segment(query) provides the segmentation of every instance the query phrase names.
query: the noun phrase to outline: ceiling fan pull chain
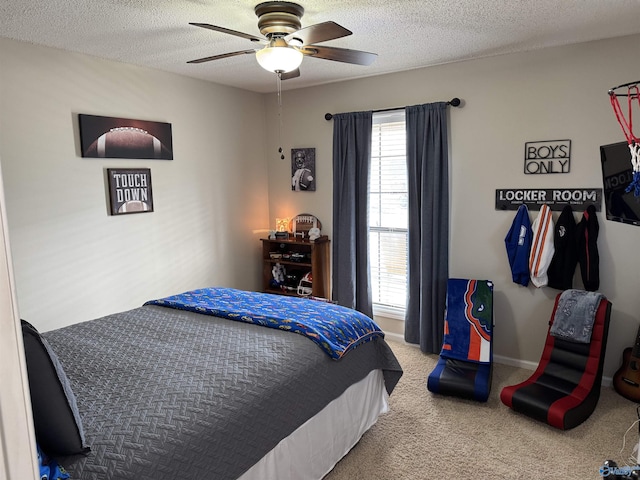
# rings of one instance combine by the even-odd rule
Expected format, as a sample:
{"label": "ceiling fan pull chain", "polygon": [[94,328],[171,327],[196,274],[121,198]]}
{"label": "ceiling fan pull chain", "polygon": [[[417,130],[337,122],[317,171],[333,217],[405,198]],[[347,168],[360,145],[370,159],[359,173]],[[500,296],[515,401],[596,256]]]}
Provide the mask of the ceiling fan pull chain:
{"label": "ceiling fan pull chain", "polygon": [[278,151],[280,154],[280,159],[284,160],[285,158],[282,147],[282,101],[281,80],[282,82],[281,76],[281,72],[277,70],[276,75],[277,87],[278,109],[279,136],[279,147]]}

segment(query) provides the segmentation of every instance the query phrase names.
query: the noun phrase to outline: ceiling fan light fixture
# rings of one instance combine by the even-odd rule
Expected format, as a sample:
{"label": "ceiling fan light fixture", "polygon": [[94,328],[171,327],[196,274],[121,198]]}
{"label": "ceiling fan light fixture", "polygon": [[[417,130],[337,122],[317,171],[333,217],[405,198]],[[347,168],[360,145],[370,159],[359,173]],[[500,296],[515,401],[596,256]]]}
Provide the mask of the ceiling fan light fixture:
{"label": "ceiling fan light fixture", "polygon": [[299,67],[305,56],[357,65],[369,66],[376,59],[377,55],[369,52],[334,47],[320,46],[316,44],[352,35],[351,31],[332,21],[327,21],[301,28],[301,18],[304,13],[304,7],[288,1],[270,0],[258,4],[254,10],[258,18],[258,27],[262,36],[245,33],[220,26],[203,23],[189,23],[195,26],[243,38],[266,46],[261,49],[244,50],[215,55],[190,61],[186,63],[200,63],[247,54],[255,54],[258,64],[267,71],[278,74],[280,81],[300,77]]}
{"label": "ceiling fan light fixture", "polygon": [[274,73],[279,72],[286,73],[297,69],[301,64],[304,56],[302,52],[290,46],[267,46],[256,52],[256,58],[260,66],[266,70]]}

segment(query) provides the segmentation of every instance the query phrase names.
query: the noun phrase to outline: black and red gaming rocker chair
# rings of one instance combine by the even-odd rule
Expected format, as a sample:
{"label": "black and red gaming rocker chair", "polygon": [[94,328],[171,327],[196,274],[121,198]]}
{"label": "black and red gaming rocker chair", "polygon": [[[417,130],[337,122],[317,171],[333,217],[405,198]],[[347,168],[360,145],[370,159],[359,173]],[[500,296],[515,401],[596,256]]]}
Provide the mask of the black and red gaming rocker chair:
{"label": "black and red gaming rocker chair", "polygon": [[[610,319],[611,303],[603,296],[599,296],[589,342],[579,343],[566,339],[553,333],[553,325],[562,296],[572,291],[568,290],[557,295],[550,321],[545,346],[538,367],[530,378],[521,383],[503,388],[500,395],[501,402],[516,411],[560,429],[565,430],[573,428],[584,422],[594,410],[599,399],[606,346]],[[587,294],[594,294],[594,292],[577,291]]]}
{"label": "black and red gaming rocker chair", "polygon": [[487,280],[448,279],[447,290],[444,337],[439,359],[437,364],[427,379],[427,389],[433,393],[459,397],[483,402],[487,401],[491,389],[493,358],[493,283]]}

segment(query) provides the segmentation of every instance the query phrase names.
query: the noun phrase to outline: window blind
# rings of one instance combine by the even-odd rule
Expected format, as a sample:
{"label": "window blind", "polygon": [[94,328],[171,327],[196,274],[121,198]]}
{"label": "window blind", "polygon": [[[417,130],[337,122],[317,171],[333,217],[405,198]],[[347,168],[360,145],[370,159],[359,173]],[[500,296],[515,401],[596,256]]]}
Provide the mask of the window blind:
{"label": "window blind", "polygon": [[404,110],[388,112],[374,113],[372,131],[371,167],[369,186],[369,236],[372,295],[374,306],[397,311],[398,317],[403,318],[406,306],[407,276],[408,198],[407,188],[406,139]]}

